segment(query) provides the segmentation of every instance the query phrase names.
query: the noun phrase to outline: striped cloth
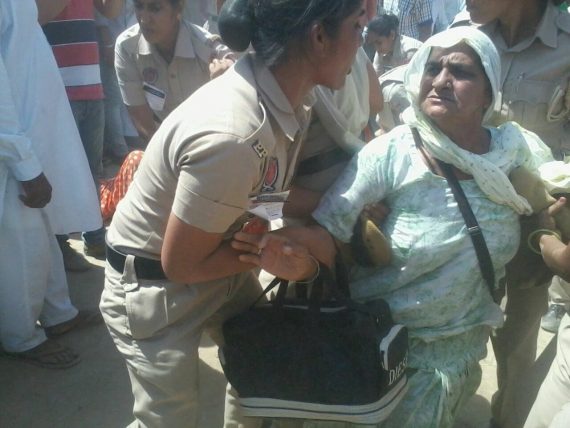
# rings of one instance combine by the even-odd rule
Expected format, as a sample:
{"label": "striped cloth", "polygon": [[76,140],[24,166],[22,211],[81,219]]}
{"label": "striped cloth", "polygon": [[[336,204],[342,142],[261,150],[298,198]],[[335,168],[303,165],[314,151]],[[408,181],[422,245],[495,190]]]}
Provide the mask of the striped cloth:
{"label": "striped cloth", "polygon": [[99,53],[94,16],[93,0],[72,0],[58,16],[43,27],[47,40],[51,46],[64,82],[69,100],[74,101],[103,99],[103,93],[99,65]]}

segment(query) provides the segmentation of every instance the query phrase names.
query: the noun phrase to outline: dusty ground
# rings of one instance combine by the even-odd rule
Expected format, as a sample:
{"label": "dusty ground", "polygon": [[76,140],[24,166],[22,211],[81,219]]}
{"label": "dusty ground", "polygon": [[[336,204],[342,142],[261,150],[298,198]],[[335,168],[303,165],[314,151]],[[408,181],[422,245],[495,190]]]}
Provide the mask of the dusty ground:
{"label": "dusty ground", "polygon": [[[103,324],[86,329],[72,332],[62,338],[61,342],[79,351],[83,361],[77,366],[66,370],[47,370],[0,357],[0,428],[117,428],[126,426],[131,420],[132,399],[127,373],[122,360],[116,350]],[[202,357],[201,374],[203,412],[201,428],[220,428],[223,420],[223,401],[225,382],[217,357],[217,350],[208,338],[204,338],[200,352]],[[489,401],[496,387],[494,357],[490,348],[489,356],[482,362],[483,379],[477,394],[468,404],[455,428],[486,428],[490,417]],[[86,273],[68,274],[69,283],[72,300],[80,308],[93,308],[97,305],[103,284],[103,262],[89,258],[94,267]],[[554,349],[551,334],[541,331],[539,339],[539,348],[542,354],[538,361],[543,371],[551,359]],[[529,387],[524,390],[531,395],[537,382],[529,377]],[[71,244],[80,251],[82,244],[75,239]]]}

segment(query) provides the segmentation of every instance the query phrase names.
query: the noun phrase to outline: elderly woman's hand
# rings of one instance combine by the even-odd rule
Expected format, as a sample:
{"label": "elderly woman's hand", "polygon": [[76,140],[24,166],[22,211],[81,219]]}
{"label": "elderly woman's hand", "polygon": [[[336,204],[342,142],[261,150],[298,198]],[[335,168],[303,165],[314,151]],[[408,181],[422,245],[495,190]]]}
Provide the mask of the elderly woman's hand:
{"label": "elderly woman's hand", "polygon": [[363,212],[369,219],[373,221],[376,226],[381,227],[381,225],[389,214],[390,210],[388,206],[382,202],[378,202],[373,204],[369,204],[364,207]]}
{"label": "elderly woman's hand", "polygon": [[245,263],[250,263],[258,266],[270,273],[281,278],[294,281],[301,281],[315,277],[318,272],[318,262],[309,252],[307,248],[292,241],[286,237],[271,233],[261,234],[254,234],[242,232],[237,232],[231,244],[234,249],[244,253],[239,256],[239,260]]}

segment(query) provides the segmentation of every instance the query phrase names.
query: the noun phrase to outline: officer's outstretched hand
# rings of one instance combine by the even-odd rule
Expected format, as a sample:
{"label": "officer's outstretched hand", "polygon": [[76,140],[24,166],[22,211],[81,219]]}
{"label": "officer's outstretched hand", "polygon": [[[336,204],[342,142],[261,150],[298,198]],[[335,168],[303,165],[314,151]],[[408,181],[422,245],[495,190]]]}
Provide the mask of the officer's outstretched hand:
{"label": "officer's outstretched hand", "polygon": [[307,248],[294,242],[287,238],[273,233],[257,234],[253,234],[242,232],[237,232],[231,245],[236,250],[243,252],[239,257],[240,261],[253,264],[280,278],[293,281],[301,281],[309,278],[313,278],[317,272],[318,266],[315,258],[311,256]]}

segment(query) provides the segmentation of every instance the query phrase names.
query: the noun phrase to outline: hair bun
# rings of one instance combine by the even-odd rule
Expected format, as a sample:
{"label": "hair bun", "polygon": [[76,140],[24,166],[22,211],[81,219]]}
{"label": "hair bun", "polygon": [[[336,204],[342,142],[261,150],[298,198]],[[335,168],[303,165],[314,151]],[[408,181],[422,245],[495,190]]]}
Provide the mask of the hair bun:
{"label": "hair bun", "polygon": [[249,0],[227,0],[220,11],[218,23],[220,34],[225,44],[231,49],[235,51],[243,51],[247,49],[252,39],[254,30],[253,25],[253,12],[250,7]]}

